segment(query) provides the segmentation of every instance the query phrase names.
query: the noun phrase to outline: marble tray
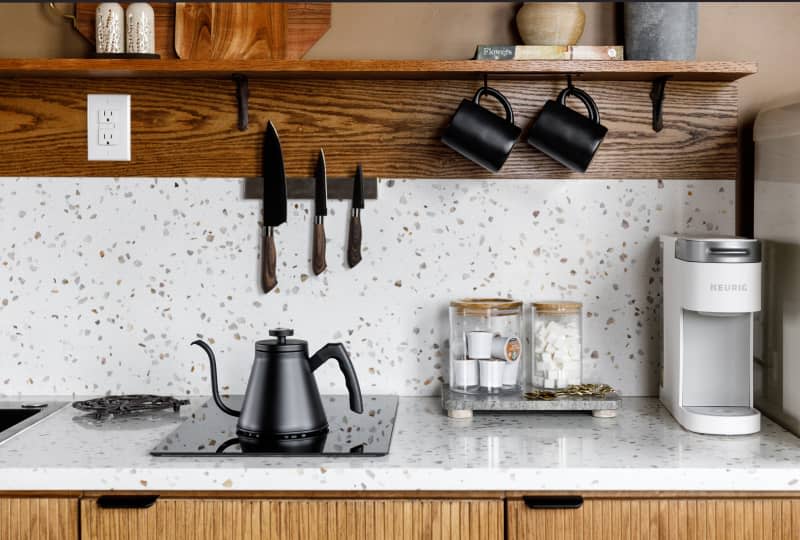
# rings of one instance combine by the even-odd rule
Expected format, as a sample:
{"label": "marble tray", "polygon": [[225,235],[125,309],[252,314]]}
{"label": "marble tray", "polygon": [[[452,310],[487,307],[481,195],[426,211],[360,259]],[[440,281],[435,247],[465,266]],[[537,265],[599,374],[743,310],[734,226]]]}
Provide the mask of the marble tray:
{"label": "marble tray", "polygon": [[528,400],[521,393],[490,395],[470,395],[450,390],[449,385],[443,385],[441,399],[443,408],[451,418],[468,418],[473,416],[473,412],[590,412],[594,417],[609,418],[616,417],[618,410],[621,406],[621,396],[616,393],[610,393],[603,397],[579,396],[571,397],[565,396],[550,400]]}

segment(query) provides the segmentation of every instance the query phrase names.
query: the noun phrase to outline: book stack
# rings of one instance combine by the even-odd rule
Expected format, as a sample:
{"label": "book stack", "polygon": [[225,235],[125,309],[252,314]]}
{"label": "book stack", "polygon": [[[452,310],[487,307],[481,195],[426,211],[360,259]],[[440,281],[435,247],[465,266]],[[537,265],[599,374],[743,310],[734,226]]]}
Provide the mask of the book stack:
{"label": "book stack", "polygon": [[479,60],[600,60],[619,61],[623,60],[623,46],[588,46],[584,45],[564,46],[514,45],[478,45],[474,59]]}

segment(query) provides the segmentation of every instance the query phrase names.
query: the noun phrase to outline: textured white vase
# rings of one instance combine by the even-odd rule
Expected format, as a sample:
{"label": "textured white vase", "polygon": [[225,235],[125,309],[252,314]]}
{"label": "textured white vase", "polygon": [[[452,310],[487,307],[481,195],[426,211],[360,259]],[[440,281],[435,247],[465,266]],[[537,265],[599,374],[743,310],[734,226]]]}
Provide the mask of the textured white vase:
{"label": "textured white vase", "polygon": [[96,37],[96,52],[101,54],[116,53],[121,53],[125,52],[124,45],[124,11],[120,4],[112,2],[98,4],[95,15]]}
{"label": "textured white vase", "polygon": [[153,54],[155,51],[155,42],[154,27],[155,25],[153,8],[147,2],[137,2],[129,5],[126,14],[126,53]]}

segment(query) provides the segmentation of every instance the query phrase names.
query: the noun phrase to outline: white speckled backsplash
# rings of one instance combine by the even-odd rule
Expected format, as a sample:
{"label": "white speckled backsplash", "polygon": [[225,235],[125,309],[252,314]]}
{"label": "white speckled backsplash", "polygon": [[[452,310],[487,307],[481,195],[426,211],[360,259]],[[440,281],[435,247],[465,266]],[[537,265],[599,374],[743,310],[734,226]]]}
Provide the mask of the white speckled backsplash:
{"label": "white speckled backsplash", "polygon": [[[258,287],[261,201],[243,198],[243,180],[195,179],[5,179],[0,180],[0,395],[129,392],[209,394],[209,380],[206,356],[188,343],[198,336],[211,340],[219,358],[221,383],[231,392],[243,392],[253,353],[253,341],[267,336],[269,327],[290,326],[313,350],[329,341],[343,341],[351,352],[364,393],[436,394],[447,369],[447,302],[461,296],[512,296],[527,302],[555,297],[584,301],[584,380],[609,382],[628,395],[656,394],[658,282],[657,235],[663,232],[734,232],[734,181],[699,182],[640,180],[612,181],[381,181],[378,201],[367,201],[364,213],[364,261],[353,270],[343,262],[350,202],[329,202],[327,272],[316,278],[310,268],[311,238],[310,201],[290,201],[288,223],[277,232],[279,289],[265,296]],[[319,369],[318,379],[323,392],[345,391],[341,376],[332,364]]]}

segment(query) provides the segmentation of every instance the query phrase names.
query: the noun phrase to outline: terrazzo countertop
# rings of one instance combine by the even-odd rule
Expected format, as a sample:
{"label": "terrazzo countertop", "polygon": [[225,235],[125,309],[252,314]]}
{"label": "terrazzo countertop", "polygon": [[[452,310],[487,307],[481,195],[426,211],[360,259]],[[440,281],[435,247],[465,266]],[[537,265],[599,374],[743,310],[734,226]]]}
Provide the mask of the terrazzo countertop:
{"label": "terrazzo countertop", "polygon": [[697,490],[800,491],[800,440],[768,420],[764,420],[761,434],[737,437],[702,436],[682,430],[655,398],[626,398],[617,418],[601,419],[582,414],[517,415],[479,415],[467,420],[452,420],[443,415],[438,398],[401,398],[390,455],[379,458],[166,458],[149,456],[149,451],[208,398],[196,398],[178,414],[164,413],[107,422],[100,426],[69,406],[39,424],[0,445],[0,490],[471,490]]}

